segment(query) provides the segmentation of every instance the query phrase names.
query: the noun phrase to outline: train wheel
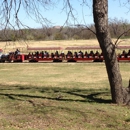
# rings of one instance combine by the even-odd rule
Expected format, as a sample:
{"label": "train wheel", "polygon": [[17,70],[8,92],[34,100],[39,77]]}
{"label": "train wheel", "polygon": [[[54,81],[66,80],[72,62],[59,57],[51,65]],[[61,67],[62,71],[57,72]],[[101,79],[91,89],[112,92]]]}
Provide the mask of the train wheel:
{"label": "train wheel", "polygon": [[0,63],[5,63],[5,60],[1,60]]}
{"label": "train wheel", "polygon": [[29,60],[29,62],[37,62],[39,61],[33,60]]}
{"label": "train wheel", "polygon": [[76,60],[72,59],[71,59],[66,62],[76,62]]}
{"label": "train wheel", "polygon": [[54,59],[53,62],[62,62],[62,60],[56,59]]}
{"label": "train wheel", "polygon": [[96,59],[92,62],[103,62],[103,60],[101,59]]}

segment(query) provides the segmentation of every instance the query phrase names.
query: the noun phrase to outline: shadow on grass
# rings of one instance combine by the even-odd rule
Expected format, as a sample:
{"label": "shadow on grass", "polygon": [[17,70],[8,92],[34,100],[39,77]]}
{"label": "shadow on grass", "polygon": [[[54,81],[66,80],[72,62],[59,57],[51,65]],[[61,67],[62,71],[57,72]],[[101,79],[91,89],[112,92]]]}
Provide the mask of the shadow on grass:
{"label": "shadow on grass", "polygon": [[5,87],[0,85],[0,96],[5,96],[10,99],[13,100],[24,100],[37,98],[44,99],[60,101],[75,102],[83,102],[100,103],[109,103],[113,102],[111,100],[110,93],[109,89],[86,89],[74,88],[70,88],[50,87],[33,87],[17,86],[7,86]]}

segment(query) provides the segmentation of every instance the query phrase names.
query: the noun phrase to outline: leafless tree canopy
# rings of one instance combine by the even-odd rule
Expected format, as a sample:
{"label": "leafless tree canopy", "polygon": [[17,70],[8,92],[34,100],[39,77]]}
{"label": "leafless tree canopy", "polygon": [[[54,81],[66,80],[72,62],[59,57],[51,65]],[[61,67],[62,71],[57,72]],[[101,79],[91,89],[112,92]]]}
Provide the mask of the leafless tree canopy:
{"label": "leafless tree canopy", "polygon": [[[43,16],[45,15],[39,12],[43,12],[40,10],[48,10],[52,8],[53,8],[56,3],[56,2],[54,3],[50,0],[1,0],[0,3],[0,20],[1,26],[6,29],[9,26],[13,28],[16,27],[20,28],[21,26],[25,26],[24,23],[21,22],[19,14],[22,13],[26,13],[27,16],[31,18],[37,22],[41,23],[41,24],[45,23],[49,23],[48,19]],[[20,11],[23,10],[23,12]]]}
{"label": "leafless tree canopy", "polygon": [[[46,16],[45,18],[45,13],[49,10],[57,8],[57,6],[59,2],[58,0],[1,0],[0,3],[0,22],[1,26],[6,29],[8,27],[15,28],[15,27],[19,28],[23,26],[25,26],[23,21],[21,21],[20,14],[22,13],[26,14],[26,16],[41,24],[41,25],[45,24],[46,25],[50,24],[52,22],[53,24],[53,21],[50,21]],[[59,12],[63,13],[62,12],[66,13],[66,17],[65,24],[70,23],[70,21],[73,21],[73,24],[75,24],[79,23],[78,18],[78,13],[79,8],[77,9],[73,4],[74,1],[68,0],[61,0],[63,1],[59,1],[62,3],[60,8],[59,11]],[[89,5],[87,0],[77,0],[78,4],[79,4],[83,13],[84,13],[82,9],[87,6],[87,7],[91,8]],[[26,26],[28,26],[27,24]],[[90,4],[90,1],[89,2]]]}
{"label": "leafless tree canopy", "polygon": [[[20,14],[22,13],[26,14],[26,16],[32,19],[36,22],[40,23],[42,25],[48,25],[52,22],[53,24],[53,21],[50,21],[44,14],[49,10],[57,8],[58,0],[1,0],[0,3],[0,26],[5,29],[9,27],[14,28],[20,28],[23,26],[30,26],[28,25],[24,25],[24,23],[25,22],[21,21]],[[62,11],[66,13],[66,19],[65,24],[70,23],[73,21],[73,24],[80,24],[80,22],[82,21],[78,21],[78,15],[77,10],[82,10],[83,21],[81,22],[85,22],[83,23],[86,24],[86,22],[84,18],[86,14],[88,8],[92,10],[92,6],[91,8],[93,1],[91,0],[77,0],[74,2],[77,2],[80,6],[82,8],[78,9],[75,7],[73,3],[74,1],[68,0],[62,0],[62,7],[60,7],[61,11],[60,9],[59,12],[63,12]],[[128,7],[128,13],[129,11],[128,3],[130,3],[130,1],[129,0],[125,0],[122,2],[121,0],[117,0],[121,6],[126,6],[127,9]],[[83,10],[84,9],[86,10]]]}

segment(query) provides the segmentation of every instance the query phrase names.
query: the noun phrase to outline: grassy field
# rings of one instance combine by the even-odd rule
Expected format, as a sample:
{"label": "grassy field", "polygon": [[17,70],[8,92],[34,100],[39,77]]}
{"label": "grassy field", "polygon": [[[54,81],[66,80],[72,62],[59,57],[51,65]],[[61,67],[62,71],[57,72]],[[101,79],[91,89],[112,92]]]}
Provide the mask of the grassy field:
{"label": "grassy field", "polygon": [[[111,103],[111,99],[108,80],[107,77],[104,63],[29,63],[1,63],[0,66],[0,129],[3,130],[61,130],[130,130],[130,111],[129,107],[125,106],[118,106]],[[120,63],[120,67],[124,86],[127,86],[130,74],[129,67],[129,63]]]}
{"label": "grassy field", "polygon": [[[0,130],[66,130],[130,130],[130,114],[129,107],[125,106],[118,106],[111,103],[111,98],[108,80],[104,63],[20,63],[0,63]],[[73,41],[43,41],[35,42],[37,41],[22,42],[0,42],[0,46],[5,52],[13,51],[17,48],[20,48],[22,52],[26,52],[27,45],[32,47],[55,46],[59,46],[64,48],[68,46],[75,46],[98,45],[97,40],[80,40],[76,41],[72,40]],[[129,63],[120,63],[120,67],[123,80],[123,85],[128,87],[128,81],[130,77]],[[129,45],[130,40],[128,39],[126,40],[122,40],[121,45]]]}
{"label": "grassy field", "polygon": [[[36,47],[51,47],[49,46],[53,47],[55,46],[56,48],[56,46],[60,47],[58,46],[65,48],[69,46],[93,46],[93,45],[97,46],[99,45],[97,40],[95,39],[92,39],[88,40],[67,40],[69,41],[65,40],[67,41],[63,40],[49,41],[27,41],[11,42],[0,42],[0,48],[4,50],[5,53],[8,53],[10,51],[15,51],[17,47],[18,48],[22,51],[20,52],[27,52],[27,46]],[[119,45],[130,45],[130,39],[122,39],[121,41],[120,39]],[[113,43],[114,42],[117,40],[113,39]]]}
{"label": "grassy field", "polygon": [[97,40],[93,39],[95,40],[77,40],[79,41],[75,40],[71,40],[65,41],[66,40],[51,41],[28,41],[24,42],[26,41],[12,42],[0,42],[0,48],[2,48],[5,52],[14,51],[15,51],[17,47],[18,48],[22,51],[20,52],[26,52],[27,50],[27,46],[36,47],[51,47],[49,46],[54,47],[58,47],[56,46],[60,47],[64,47],[63,48],[70,46],[79,46],[94,45],[98,45],[98,44]]}

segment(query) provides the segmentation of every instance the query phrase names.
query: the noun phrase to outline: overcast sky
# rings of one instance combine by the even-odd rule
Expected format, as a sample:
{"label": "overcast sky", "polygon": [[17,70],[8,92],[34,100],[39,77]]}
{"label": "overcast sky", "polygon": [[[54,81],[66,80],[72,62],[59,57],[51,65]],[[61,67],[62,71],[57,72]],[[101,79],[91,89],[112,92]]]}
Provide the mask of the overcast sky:
{"label": "overcast sky", "polygon": [[[63,3],[61,2],[62,0],[56,5],[56,8],[52,8],[49,10],[44,11],[46,10],[41,9],[43,16],[52,22],[54,26],[58,25],[62,26],[65,22],[67,18],[67,16],[65,12],[63,11],[61,11],[63,7]],[[70,0],[73,2],[71,2],[74,7],[77,10],[75,11],[74,12],[76,19],[77,17],[78,22],[76,24],[78,23],[81,24],[92,24],[93,22],[92,12],[91,3],[92,5],[91,0],[88,1],[91,2],[87,4],[89,4],[89,8],[88,6],[87,10],[85,5],[84,8],[81,8],[81,6],[77,1],[79,0]],[[122,2],[121,5],[119,1],[120,0],[109,0],[109,18],[113,18],[124,19],[129,21],[130,15],[129,9],[127,8],[127,4],[125,7]],[[36,22],[35,21],[31,19],[26,15],[25,14],[23,10],[20,11],[19,16],[23,23],[33,28],[37,28],[42,26]],[[75,24],[74,23],[75,22],[71,21],[71,18],[70,18],[71,24]]]}

